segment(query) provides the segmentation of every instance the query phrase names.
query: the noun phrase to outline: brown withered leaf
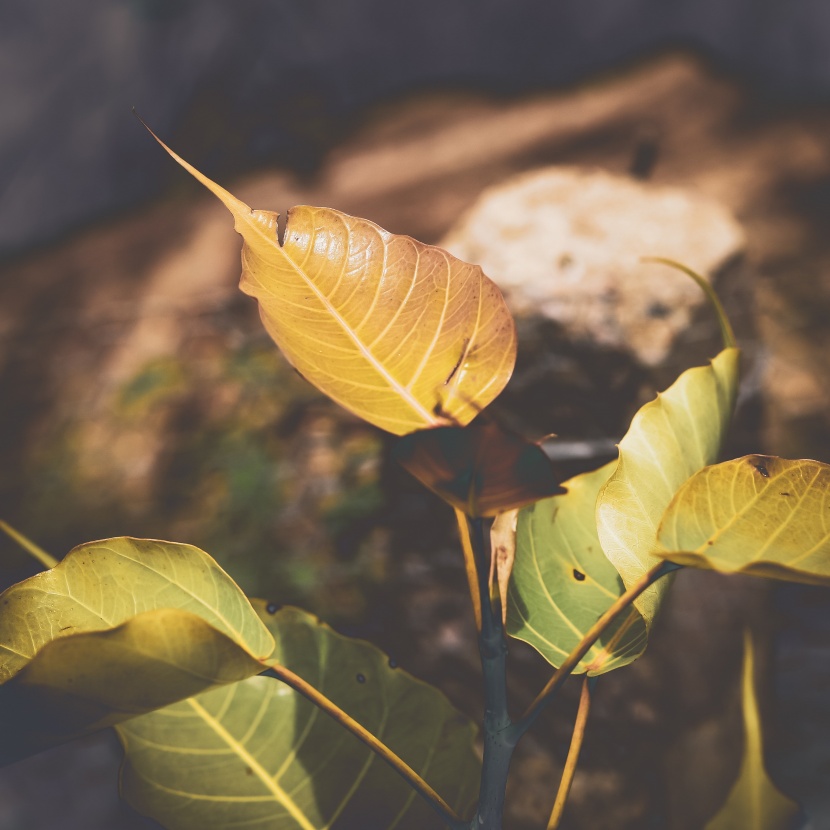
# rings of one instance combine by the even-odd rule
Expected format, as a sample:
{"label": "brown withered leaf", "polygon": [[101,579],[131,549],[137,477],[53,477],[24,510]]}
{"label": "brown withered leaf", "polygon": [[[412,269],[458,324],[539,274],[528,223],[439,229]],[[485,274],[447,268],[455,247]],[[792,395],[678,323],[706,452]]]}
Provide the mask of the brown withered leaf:
{"label": "brown withered leaf", "polygon": [[546,454],[538,445],[506,431],[491,421],[478,420],[466,427],[440,427],[418,431],[400,438],[393,449],[393,457],[417,479],[451,505],[471,517],[487,517],[532,503],[540,499],[565,492]]}

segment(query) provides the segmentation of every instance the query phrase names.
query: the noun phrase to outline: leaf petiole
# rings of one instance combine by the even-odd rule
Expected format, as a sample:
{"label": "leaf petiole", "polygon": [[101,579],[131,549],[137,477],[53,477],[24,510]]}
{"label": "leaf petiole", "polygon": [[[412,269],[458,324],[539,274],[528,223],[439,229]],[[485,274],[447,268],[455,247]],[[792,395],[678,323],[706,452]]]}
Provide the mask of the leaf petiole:
{"label": "leaf petiole", "polygon": [[546,830],[556,830],[559,825],[567,798],[570,792],[584,737],[585,730],[590,709],[592,693],[597,681],[597,677],[590,677],[586,675],[583,682],[578,709],[571,741],[559,788],[549,821]]}
{"label": "leaf petiole", "polygon": [[0,529],[16,542],[33,557],[41,563],[45,568],[49,569],[55,567],[59,561],[15,529],[5,521],[0,520]]}
{"label": "leaf petiole", "polygon": [[618,598],[587,632],[578,645],[562,663],[519,720],[512,727],[518,738],[527,731],[564,681],[574,670],[593,645],[623,611],[629,606],[652,584],[669,573],[682,567],[670,562],[664,562],[656,565],[646,572],[624,593]]}
{"label": "leaf petiole", "polygon": [[661,257],[643,257],[642,261],[648,263],[654,263],[666,265],[682,272],[693,279],[702,290],[712,306],[716,314],[721,331],[724,348],[733,348],[737,346],[737,342],[731,324],[721,301],[710,282],[689,267],[670,259]]}
{"label": "leaf petiole", "polygon": [[459,535],[464,556],[465,568],[477,629],[480,633],[482,628],[482,618],[480,593],[480,579],[477,568],[475,554],[473,550],[468,521],[466,515],[456,507],[454,510],[459,530]]}

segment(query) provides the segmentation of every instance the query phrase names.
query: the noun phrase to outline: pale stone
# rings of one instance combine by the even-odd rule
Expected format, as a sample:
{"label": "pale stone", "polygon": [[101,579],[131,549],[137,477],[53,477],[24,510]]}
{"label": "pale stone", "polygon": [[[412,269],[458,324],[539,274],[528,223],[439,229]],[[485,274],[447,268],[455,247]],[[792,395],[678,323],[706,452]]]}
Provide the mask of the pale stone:
{"label": "pale stone", "polygon": [[704,275],[712,275],[744,250],[745,236],[739,224],[727,209],[708,197],[684,189],[649,184],[604,171],[553,166],[521,175],[486,190],[441,244],[463,260],[480,264],[488,275],[500,285],[514,314],[520,317],[543,316],[561,325],[573,340],[587,340],[632,353],[641,364],[654,367],[666,358],[679,334],[689,325],[693,311],[705,300],[702,291],[692,280],[666,265],[643,262],[642,257],[663,257],[679,262]]}

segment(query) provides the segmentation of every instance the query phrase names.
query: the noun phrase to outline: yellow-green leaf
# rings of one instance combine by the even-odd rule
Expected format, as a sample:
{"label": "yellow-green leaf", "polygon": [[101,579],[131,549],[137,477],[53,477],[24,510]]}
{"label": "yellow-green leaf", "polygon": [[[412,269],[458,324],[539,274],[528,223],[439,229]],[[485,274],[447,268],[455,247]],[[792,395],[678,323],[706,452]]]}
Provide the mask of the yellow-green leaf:
{"label": "yellow-green leaf", "polygon": [[798,808],[797,804],[780,792],[769,778],[764,767],[762,729],[754,685],[754,657],[751,637],[747,634],[745,638],[745,650],[742,680],[742,698],[745,748],[738,779],[733,786],[725,803],[716,815],[705,825],[705,830],[787,830],[792,827]]}
{"label": "yellow-green leaf", "polygon": [[[117,729],[125,748],[121,790],[135,808],[157,819],[169,830],[222,830],[234,826],[275,830],[308,830],[370,828],[425,830],[442,824],[399,776],[341,726],[287,686],[270,677],[256,677],[187,700],[120,725]],[[367,643],[343,637],[299,609],[284,608],[271,616],[261,602],[257,607],[278,642],[272,658],[311,683],[395,751],[461,813],[468,813],[477,792],[479,763],[473,744],[475,729],[439,692],[396,668],[379,650]]]}
{"label": "yellow-green leaf", "polygon": [[[600,493],[597,505],[597,528],[603,549],[628,588],[659,562],[657,532],[663,513],[679,488],[691,475],[716,460],[733,410],[737,390],[739,354],[736,348],[726,348],[707,366],[686,370],[668,390],[639,410],[620,444],[617,468]],[[649,625],[670,582],[664,578],[644,592],[634,603]]]}
{"label": "yellow-green leaf", "polygon": [[498,288],[477,266],[460,261],[443,250],[385,230],[369,221],[326,208],[299,206],[289,210],[283,244],[277,239],[277,212],[251,209],[166,148],[171,155],[219,198],[231,212],[244,241],[241,289],[258,300],[263,324],[292,365],[321,391],[369,422],[398,435],[426,427],[453,424],[464,425],[499,394],[513,371],[516,349],[515,325]]}
{"label": "yellow-green leaf", "polygon": [[[552,665],[557,666],[577,646],[589,629],[625,590],[619,574],[603,552],[597,532],[596,507],[598,493],[616,467],[615,461],[595,471],[578,476],[564,483],[567,493],[543,500],[520,511],[517,533],[517,550],[509,589],[507,630],[510,635],[535,647]],[[647,629],[640,612],[633,608],[609,628],[578,665],[576,672],[597,675],[628,664],[641,654],[647,643]]]}
{"label": "yellow-green leaf", "polygon": [[689,479],[677,493],[666,511],[659,529],[660,555],[677,563],[727,572],[740,572],[804,583],[830,585],[830,466],[813,460],[789,460],[768,456],[752,455],[708,467]]}
{"label": "yellow-green leaf", "polygon": [[222,683],[234,682],[262,671],[261,661],[273,650],[273,639],[239,588],[205,552],[191,546],[151,540],[120,538],[80,545],[55,567],[7,589],[0,598],[0,761],[7,762],[48,746],[183,698]]}
{"label": "yellow-green leaf", "polygon": [[217,685],[232,683],[261,672],[264,666],[237,643],[194,614],[177,609],[159,609],[138,614],[115,628],[70,635],[48,642],[30,662],[0,688],[0,764],[12,762],[53,745],[114,724]]}

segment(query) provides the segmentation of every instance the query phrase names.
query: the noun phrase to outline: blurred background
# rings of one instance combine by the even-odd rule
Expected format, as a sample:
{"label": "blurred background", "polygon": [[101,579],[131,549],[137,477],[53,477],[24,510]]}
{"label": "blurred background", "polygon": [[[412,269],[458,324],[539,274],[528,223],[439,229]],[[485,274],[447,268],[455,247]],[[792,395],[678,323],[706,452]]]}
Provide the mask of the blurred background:
{"label": "blurred background", "polygon": [[[533,437],[557,432],[552,450],[566,476],[608,461],[635,409],[686,368],[720,348],[711,316],[681,277],[639,264],[640,255],[672,256],[716,278],[745,347],[744,388],[726,456],[760,452],[830,461],[830,6],[820,0],[460,0],[397,5],[379,1],[33,0],[26,4],[0,2],[0,515],[59,557],[81,541],[123,534],[187,541],[204,547],[252,594],[306,606],[343,632],[374,640],[409,670],[441,687],[461,709],[480,718],[473,626],[449,511],[388,461],[389,440],[322,398],[287,366],[261,328],[254,303],[237,291],[240,242],[225,211],[165,155],[130,113],[132,106],[179,153],[254,207],[282,210],[301,203],[328,205],[453,250],[501,282],[519,318],[520,353],[516,376],[498,405],[499,419]],[[683,572],[645,658],[602,681],[564,828],[699,828],[717,810],[736,772],[741,746],[737,689],[743,624],[753,625],[761,641],[769,768],[780,787],[806,807],[799,827],[830,827],[830,604],[827,591]],[[150,828],[117,800],[117,747],[100,736],[0,770],[0,830]],[[507,828],[544,827],[567,749],[577,691],[570,688],[517,757]],[[550,670],[517,642],[513,694],[519,707],[534,696]],[[0,588],[34,572],[26,556],[0,539]]]}

